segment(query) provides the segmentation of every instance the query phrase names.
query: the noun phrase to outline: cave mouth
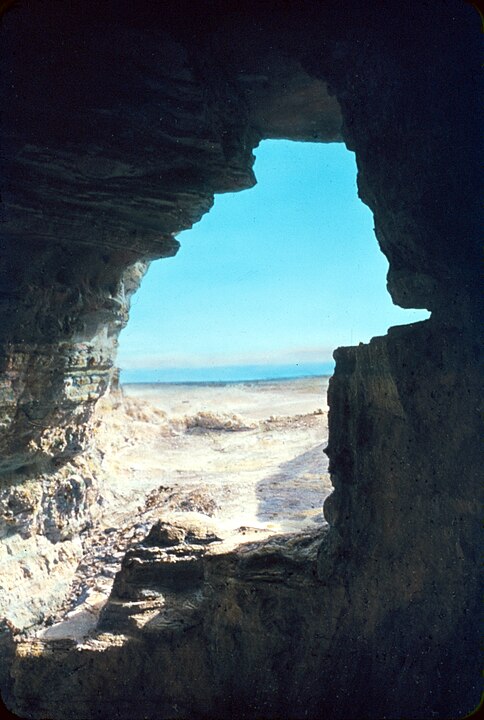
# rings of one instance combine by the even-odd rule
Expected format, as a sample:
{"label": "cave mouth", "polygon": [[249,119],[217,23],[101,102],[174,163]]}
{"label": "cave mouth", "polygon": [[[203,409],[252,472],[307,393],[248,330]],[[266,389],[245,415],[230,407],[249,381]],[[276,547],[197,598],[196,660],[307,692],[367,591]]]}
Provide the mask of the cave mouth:
{"label": "cave mouth", "polygon": [[[226,532],[239,541],[324,529],[323,502],[332,490],[324,449],[328,438],[326,390],[332,369],[332,348],[369,340],[374,334],[384,334],[388,326],[418,319],[419,312],[394,307],[385,289],[386,259],[377,247],[370,210],[357,199],[355,156],[339,143],[307,143],[274,139],[261,142],[256,152],[257,185],[243,192],[217,194],[213,209],[181,237],[183,246],[174,261],[153,261],[131,303],[130,320],[122,335],[117,365],[121,366],[121,392],[112,391],[97,402],[90,455],[80,459],[74,475],[68,465],[55,498],[56,522],[48,525],[49,541],[70,540],[68,523],[62,524],[64,516],[72,515],[81,534],[64,577],[65,597],[59,602],[55,571],[43,574],[46,638],[78,637],[93,627],[127,551],[148,536],[156,522],[202,522],[201,536],[217,537]],[[226,402],[223,410],[200,397],[201,406],[189,409],[195,392],[194,381],[205,383],[196,392],[214,390],[214,379],[223,391],[235,393],[244,379],[246,402],[265,396],[265,413],[254,418]],[[120,311],[106,330],[105,309],[100,314],[101,331],[87,347],[95,366],[123,322],[129,288],[124,278],[111,292]],[[177,389],[185,393],[173,415],[153,400],[151,388],[156,382],[168,392]],[[82,384],[69,386],[68,402],[95,401],[98,390],[93,382],[85,395]],[[39,622],[37,596],[26,601],[29,622]],[[250,207],[253,197],[265,223],[253,235],[255,208]],[[236,376],[196,376],[208,367],[214,372],[239,372]],[[130,280],[135,287],[145,264],[140,257]],[[199,353],[196,366],[183,366],[181,359],[192,358],[194,342]],[[137,320],[147,320],[152,334],[145,338]],[[174,347],[178,327],[182,327],[185,346]],[[208,311],[224,309],[225,327],[221,333],[222,317]],[[299,198],[294,211],[288,207],[297,190]],[[258,344],[248,345],[255,326]],[[110,365],[100,373],[101,380],[111,373]],[[81,513],[85,493],[89,514]],[[218,283],[213,281],[213,266],[217,264]],[[131,350],[122,344],[131,333]],[[260,375],[249,377],[245,374],[250,367]],[[140,358],[150,357],[151,366],[140,363]],[[139,397],[139,389],[148,390],[149,397]],[[169,376],[180,369],[191,374]],[[275,192],[278,181],[282,181],[279,197]],[[340,164],[346,160],[346,169],[342,177]],[[376,297],[368,292],[377,287]]]}
{"label": "cave mouth", "polygon": [[[476,211],[472,190],[477,184],[477,16],[467,4],[321,3],[254,5],[227,14],[220,3],[176,3],[161,18],[153,3],[104,3],[99,23],[97,4],[72,2],[64,23],[57,3],[22,3],[5,19],[5,195],[2,187],[2,249],[4,373],[0,467],[18,478],[3,491],[2,588],[0,634],[0,688],[7,704],[20,716],[61,718],[260,717],[460,717],[471,711],[479,699],[477,628],[481,600],[475,554],[480,530],[476,402],[480,381],[476,351]],[[116,337],[127,316],[127,300],[149,259],[167,257],[178,248],[173,236],[199,221],[216,194],[252,187],[251,152],[261,137],[332,141],[343,138],[358,156],[360,197],[374,210],[378,239],[390,263],[388,283],[392,298],[404,307],[432,308],[432,318],[356,346],[358,334],[343,339],[330,385],[329,454],[335,489],[324,508],[331,528],[310,546],[243,548],[216,559],[203,551],[216,543],[215,533],[158,527],[149,544],[137,543],[140,513],[124,506],[122,495],[97,473],[99,451],[88,428],[92,409],[111,381]],[[58,609],[74,578],[75,600],[62,628],[46,630],[75,642],[46,642],[22,634]],[[85,593],[77,572],[80,561],[96,574]],[[97,510],[112,512],[109,526],[94,528]],[[107,609],[98,625],[95,616],[103,602]],[[250,437],[244,430],[229,437]]]}
{"label": "cave mouth", "polygon": [[272,533],[307,531],[324,525],[323,502],[332,490],[325,451],[328,436],[326,391],[333,366],[333,348],[370,340],[375,334],[384,334],[389,325],[412,321],[427,315],[421,311],[405,311],[393,305],[385,287],[387,263],[376,243],[371,212],[357,198],[355,159],[343,145],[274,140],[262,142],[256,151],[257,186],[244,192],[217,196],[214,208],[193,228],[181,235],[181,249],[173,262],[153,262],[132,302],[131,318],[120,338],[121,396],[104,416],[98,441],[103,450],[105,471],[115,479],[112,502],[142,514],[145,531],[157,510],[161,516],[189,512],[210,517],[227,528],[252,527]]}

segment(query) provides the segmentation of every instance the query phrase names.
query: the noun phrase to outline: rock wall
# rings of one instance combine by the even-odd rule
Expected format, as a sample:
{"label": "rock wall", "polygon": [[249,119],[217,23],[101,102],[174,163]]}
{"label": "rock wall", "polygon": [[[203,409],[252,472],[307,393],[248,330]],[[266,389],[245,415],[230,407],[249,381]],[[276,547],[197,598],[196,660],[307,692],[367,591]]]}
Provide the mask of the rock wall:
{"label": "rock wall", "polygon": [[424,708],[430,708],[439,717],[458,717],[478,705],[470,681],[479,666],[479,578],[476,572],[480,509],[478,473],[480,451],[475,444],[478,423],[476,405],[481,383],[475,343],[458,328],[440,326],[431,320],[411,326],[390,329],[389,334],[358,348],[341,348],[336,352],[337,368],[330,385],[330,441],[327,449],[334,491],[325,504],[325,516],[333,529],[319,551],[319,573],[328,588],[338,587],[344,592],[347,610],[335,636],[351,651],[342,665],[340,678],[349,696],[343,701],[342,718],[349,697],[357,711],[354,717],[425,717]]}
{"label": "rock wall", "polygon": [[[471,7],[448,0],[367,7],[368,3],[246,4],[232,11],[226,3],[165,5],[118,3],[70,3],[68,13],[56,3],[21,2],[4,16],[2,243],[0,252],[2,385],[1,389],[3,546],[37,537],[32,559],[72,544],[94,510],[96,489],[90,482],[89,414],[111,380],[118,332],[126,321],[130,298],[150,260],[177,252],[176,233],[197,221],[211,207],[214,193],[241,190],[254,184],[252,150],[263,136],[344,142],[357,154],[359,194],[374,212],[376,236],[390,263],[388,285],[395,303],[433,310],[430,321],[392,331],[362,347],[339,349],[330,392],[330,463],[335,490],[324,509],[331,528],[305,552],[288,542],[270,550],[253,549],[257,571],[243,572],[245,550],[207,561],[194,592],[196,622],[186,633],[155,620],[152,634],[111,622],[86,644],[77,645],[5,640],[2,680],[9,705],[26,717],[97,717],[113,707],[117,717],[210,717],[449,718],[469,713],[478,703],[477,594],[478,501],[477,400],[479,392],[477,329],[479,302],[477,291],[477,95],[479,18]],[[17,608],[17,617],[39,614],[39,608]],[[197,669],[187,684],[185,667]],[[170,683],[160,679],[168,666]]]}

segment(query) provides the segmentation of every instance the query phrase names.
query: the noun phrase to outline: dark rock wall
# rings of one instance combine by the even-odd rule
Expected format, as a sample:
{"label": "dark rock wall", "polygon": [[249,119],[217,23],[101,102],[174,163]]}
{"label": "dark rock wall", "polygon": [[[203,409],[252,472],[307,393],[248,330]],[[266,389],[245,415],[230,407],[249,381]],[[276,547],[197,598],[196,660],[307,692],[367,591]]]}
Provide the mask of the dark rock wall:
{"label": "dark rock wall", "polygon": [[[3,239],[1,260],[2,300],[1,341],[7,378],[0,402],[6,430],[3,436],[3,469],[12,470],[44,460],[40,447],[45,428],[65,428],[64,457],[71,457],[83,448],[83,430],[92,403],[106,390],[118,333],[127,320],[128,300],[142,273],[132,269],[135,261],[173,255],[179,246],[172,234],[190,226],[211,207],[214,193],[253,185],[251,149],[234,143],[231,132],[225,130],[223,93],[202,83],[184,48],[158,31],[129,29],[111,19],[86,15],[81,7],[64,8],[55,3],[27,3],[5,15],[3,91]],[[26,40],[19,56],[19,37]]]}
{"label": "dark rock wall", "polygon": [[325,514],[332,529],[319,554],[319,573],[328,588],[345,587],[348,614],[338,628],[337,639],[351,650],[341,671],[360,716],[398,717],[404,707],[406,717],[424,717],[423,708],[430,708],[440,717],[459,716],[463,709],[472,710],[477,704],[477,670],[480,664],[478,620],[480,587],[477,569],[481,508],[478,473],[480,451],[475,442],[479,422],[476,406],[480,391],[480,374],[475,343],[460,330],[440,327],[430,321],[406,327],[390,329],[389,335],[357,348],[341,348],[336,352],[337,368],[330,385],[330,440],[328,448],[334,491],[325,503]]}
{"label": "dark rock wall", "polygon": [[[430,321],[394,330],[364,346],[337,350],[335,375],[331,383],[329,456],[335,489],[325,508],[331,529],[319,545],[318,574],[304,600],[296,587],[273,601],[274,643],[258,644],[253,604],[243,590],[236,600],[238,640],[210,604],[202,635],[182,647],[179,663],[191,662],[206,644],[219,649],[210,656],[211,672],[218,680],[212,695],[195,682],[190,691],[192,707],[202,716],[204,706],[227,718],[237,708],[248,717],[266,716],[351,718],[460,717],[478,703],[477,606],[478,489],[477,478],[477,324],[479,309],[476,278],[478,170],[477,97],[479,18],[471,7],[458,1],[416,3],[266,3],[230,9],[226,3],[165,5],[116,3],[70,3],[68,13],[56,2],[19,4],[4,19],[2,243],[0,251],[3,375],[2,394],[2,467],[16,483],[66,463],[87,445],[90,408],[110,382],[118,332],[127,319],[129,299],[150,259],[176,253],[174,234],[196,222],[211,206],[214,194],[252,186],[252,149],[263,136],[329,141],[343,139],[357,155],[359,193],[374,213],[377,238],[389,261],[388,290],[399,305],[432,309]],[[55,684],[63,694],[62,663],[24,648],[18,654],[12,703],[31,717],[56,716]],[[130,695],[107,673],[119,717],[133,717],[133,704],[154,714],[150,693],[136,692],[144,678],[153,692],[156,647],[140,639],[109,650],[129,664]],[[92,698],[104,691],[106,678],[82,671],[75,684],[83,712],[95,714]],[[49,696],[42,698],[42,683],[29,695],[29,670],[49,678]],[[294,643],[290,630],[306,615],[303,643]],[[182,682],[167,703],[171,708],[188,691]],[[224,706],[219,697],[230,686],[232,703]]]}

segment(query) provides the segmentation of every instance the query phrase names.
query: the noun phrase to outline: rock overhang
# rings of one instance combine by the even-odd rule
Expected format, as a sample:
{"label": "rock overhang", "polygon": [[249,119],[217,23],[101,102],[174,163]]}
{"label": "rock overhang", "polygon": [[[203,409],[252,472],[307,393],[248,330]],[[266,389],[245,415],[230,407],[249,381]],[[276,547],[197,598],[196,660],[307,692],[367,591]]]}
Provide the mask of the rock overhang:
{"label": "rock overhang", "polygon": [[[232,614],[226,621],[216,610],[202,643],[213,643],[217,690],[211,700],[216,707],[225,690],[224,716],[243,706],[251,716],[267,708],[276,715],[287,702],[296,718],[301,697],[315,716],[327,705],[336,719],[356,705],[361,717],[445,715],[450,706],[458,715],[471,710],[476,693],[476,511],[478,454],[475,444],[479,379],[475,349],[477,213],[472,197],[477,186],[475,79],[479,69],[477,39],[479,21],[471,9],[449,1],[435,7],[415,2],[408,7],[326,4],[246,4],[230,12],[226,3],[165,5],[162,16],[151,2],[90,4],[71,2],[71,12],[59,18],[57,3],[22,3],[4,17],[5,53],[3,134],[2,301],[3,320],[2,454],[12,500],[25,481],[41,476],[54,487],[77,476],[76,459],[90,446],[88,416],[112,378],[117,333],[127,320],[130,296],[141,279],[148,259],[176,253],[176,233],[191,226],[211,207],[214,193],[245,189],[254,183],[252,150],[263,137],[345,142],[357,154],[359,194],[374,212],[377,238],[390,263],[388,283],[393,299],[404,307],[425,307],[434,311],[430,321],[375,339],[367,346],[339,351],[330,393],[330,457],[335,489],[326,510],[331,527],[320,546],[316,600],[309,614],[310,660],[300,644],[297,667],[274,666],[274,657],[289,658],[290,619],[305,623],[296,595],[264,596],[255,618],[240,586],[224,598]],[[43,665],[18,653],[12,703],[34,714],[58,702],[39,686],[37,700],[29,705],[27,665],[62,686],[56,661]],[[95,717],[96,682],[79,692],[80,712]],[[62,520],[66,541],[78,533],[77,521],[67,509]],[[189,707],[202,710],[206,692],[194,683]],[[119,702],[121,717],[134,709],[118,689],[106,703]],[[140,656],[130,646],[125,656],[134,683]],[[249,668],[258,661],[265,669],[258,685]],[[259,641],[269,624],[275,643]],[[110,646],[115,659],[124,647],[122,640]],[[144,697],[144,712],[154,713],[152,702]]]}

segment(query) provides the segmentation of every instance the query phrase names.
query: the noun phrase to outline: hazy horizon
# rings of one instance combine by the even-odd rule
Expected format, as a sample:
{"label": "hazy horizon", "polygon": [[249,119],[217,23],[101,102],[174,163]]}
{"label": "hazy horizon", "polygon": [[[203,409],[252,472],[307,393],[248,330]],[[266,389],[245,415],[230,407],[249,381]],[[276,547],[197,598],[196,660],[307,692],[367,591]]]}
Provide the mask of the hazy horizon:
{"label": "hazy horizon", "polygon": [[296,366],[290,365],[248,365],[216,366],[201,368],[169,368],[146,370],[125,370],[121,372],[120,382],[125,385],[132,384],[156,384],[160,383],[175,384],[233,383],[293,380],[316,377],[327,377],[333,374],[334,366],[334,361],[330,363],[311,364],[307,363]]}

